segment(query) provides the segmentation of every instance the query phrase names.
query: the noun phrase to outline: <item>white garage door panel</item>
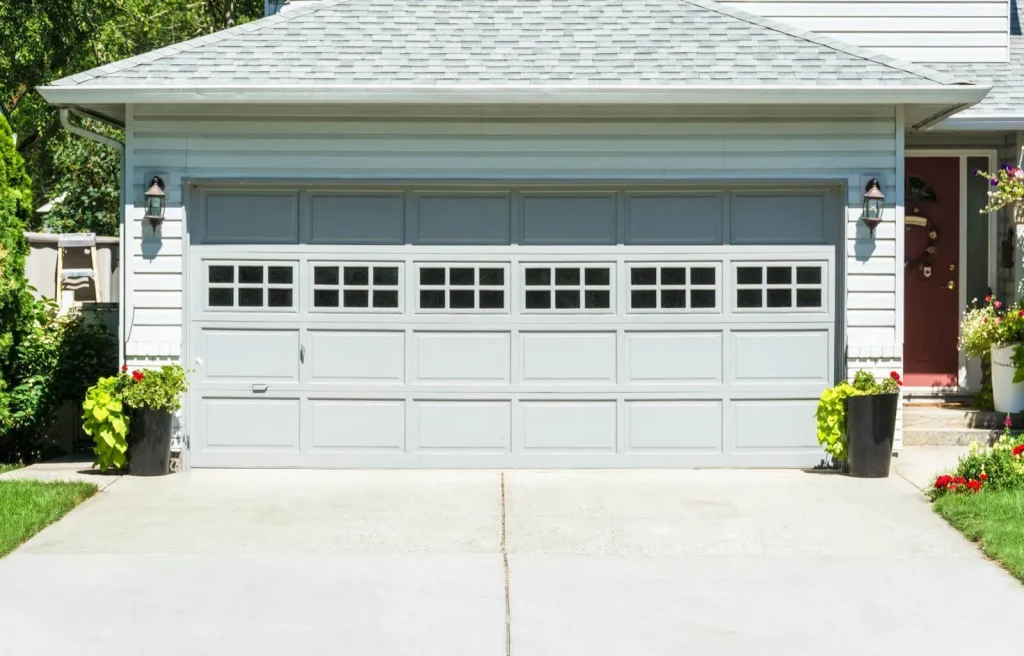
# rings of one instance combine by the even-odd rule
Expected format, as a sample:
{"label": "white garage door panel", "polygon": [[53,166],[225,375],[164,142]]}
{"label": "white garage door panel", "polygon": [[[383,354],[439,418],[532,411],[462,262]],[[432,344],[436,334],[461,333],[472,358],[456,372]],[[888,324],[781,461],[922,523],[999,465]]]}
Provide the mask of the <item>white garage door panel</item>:
{"label": "white garage door panel", "polygon": [[679,401],[663,400],[659,401],[627,401],[625,405],[627,417],[627,441],[629,451],[655,450],[666,451],[689,450],[704,450],[712,452],[721,452],[723,448],[722,417],[722,401]]}
{"label": "white garage door panel", "polygon": [[626,332],[624,337],[626,342],[627,381],[633,385],[664,383],[699,385],[718,384],[722,379],[722,334],[718,332]]}
{"label": "white garage door panel", "polygon": [[298,357],[300,343],[298,330],[252,330],[207,328],[202,331],[204,362],[202,370],[204,379],[212,381],[297,381],[299,376]]}
{"label": "white garage door panel", "polygon": [[614,383],[616,379],[616,345],[617,335],[613,333],[525,333],[521,334],[522,379],[525,384],[537,383],[560,384],[585,383]]}
{"label": "white garage door panel", "polygon": [[333,331],[308,330],[310,381],[317,383],[402,383],[404,379],[405,355],[405,333],[400,331]]}
{"label": "white garage door panel", "polygon": [[828,240],[841,236],[842,212],[826,220],[827,193],[801,190],[576,189],[476,187],[462,190],[433,186],[343,188],[294,191],[199,191],[200,216],[188,227],[188,357],[196,369],[186,411],[193,467],[564,467],[811,466],[822,458],[815,436],[815,400],[834,379],[837,367],[836,249]]}
{"label": "white garage door panel", "polygon": [[440,449],[470,452],[493,451],[505,452],[509,449],[511,430],[511,407],[509,402],[471,401],[414,401],[419,450],[436,450]]}
{"label": "white garage door panel", "polygon": [[738,449],[783,449],[804,448],[818,454],[820,448],[817,443],[815,414],[817,405],[817,398],[801,400],[773,400],[765,399],[732,401],[732,416]]}
{"label": "white garage door panel", "polygon": [[366,452],[386,452],[401,453],[405,448],[405,403],[401,400],[341,400],[311,399],[310,403],[313,426],[312,435],[312,449],[317,450],[332,450]]}
{"label": "white garage door panel", "polygon": [[226,398],[204,398],[203,405],[205,420],[203,433],[205,446],[215,450],[222,449],[279,449],[299,450],[299,440],[300,401],[296,399],[282,399],[252,398],[248,399]]}
{"label": "white garage door panel", "polygon": [[616,448],[616,403],[609,401],[522,401],[520,405],[522,416],[524,453],[556,450],[578,452],[601,452],[614,453]]}

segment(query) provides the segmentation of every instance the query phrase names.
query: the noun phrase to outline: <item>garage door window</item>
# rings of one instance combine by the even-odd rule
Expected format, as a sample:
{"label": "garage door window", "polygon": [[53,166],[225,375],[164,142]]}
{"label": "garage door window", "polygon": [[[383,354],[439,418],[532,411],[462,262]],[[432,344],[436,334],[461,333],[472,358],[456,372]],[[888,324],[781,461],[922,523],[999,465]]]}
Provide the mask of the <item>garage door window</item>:
{"label": "garage door window", "polygon": [[606,312],[611,310],[611,291],[612,267],[608,265],[590,264],[576,266],[530,265],[523,266],[524,278],[524,310],[528,312],[584,312],[589,311]]}
{"label": "garage door window", "polygon": [[312,265],[313,291],[312,305],[315,311],[383,312],[401,312],[401,296],[400,292],[401,266],[396,263],[316,263]]}
{"label": "garage door window", "polygon": [[718,297],[717,284],[720,277],[717,265],[672,263],[637,263],[630,266],[628,279],[630,310],[641,312],[713,312],[718,311]]}
{"label": "garage door window", "polygon": [[294,309],[294,301],[295,269],[293,264],[279,263],[211,263],[207,265],[207,310],[270,310],[277,311]]}
{"label": "garage door window", "polygon": [[824,307],[823,266],[812,264],[791,264],[787,263],[753,264],[744,264],[736,266],[736,309],[741,310],[820,310]]}
{"label": "garage door window", "polygon": [[424,264],[419,267],[417,273],[419,310],[425,312],[465,312],[504,313],[506,309],[506,297],[507,265],[481,265],[461,264],[448,266],[442,265]]}

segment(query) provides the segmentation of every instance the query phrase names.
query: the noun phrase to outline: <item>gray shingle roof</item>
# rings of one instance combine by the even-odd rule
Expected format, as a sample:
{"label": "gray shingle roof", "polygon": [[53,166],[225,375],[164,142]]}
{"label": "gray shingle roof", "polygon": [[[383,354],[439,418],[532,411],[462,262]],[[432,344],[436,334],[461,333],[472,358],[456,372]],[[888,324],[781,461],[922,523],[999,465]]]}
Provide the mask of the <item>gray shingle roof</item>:
{"label": "gray shingle roof", "polygon": [[705,0],[325,0],[250,23],[58,80],[51,86],[110,87],[167,87],[281,85],[617,85],[766,85],[795,86],[877,85],[888,86],[951,84],[958,80],[952,75],[905,62]]}
{"label": "gray shingle roof", "polygon": [[998,116],[1002,117],[1015,116],[1024,117],[1024,37],[1021,33],[1021,26],[1024,22],[1024,8],[1016,7],[1016,14],[1011,16],[1010,54],[1008,63],[991,64],[950,64],[938,66],[950,74],[980,84],[993,87],[987,96],[978,104],[956,115],[956,119],[971,119]]}

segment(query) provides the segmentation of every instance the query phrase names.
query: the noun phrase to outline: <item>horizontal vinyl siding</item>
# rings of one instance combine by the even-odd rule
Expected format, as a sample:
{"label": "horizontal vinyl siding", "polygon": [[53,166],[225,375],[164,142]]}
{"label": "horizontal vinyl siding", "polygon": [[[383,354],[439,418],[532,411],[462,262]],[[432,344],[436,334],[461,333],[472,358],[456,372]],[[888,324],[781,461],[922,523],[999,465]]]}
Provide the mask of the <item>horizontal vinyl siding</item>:
{"label": "horizontal vinyl siding", "polygon": [[864,293],[851,299],[846,340],[851,344],[886,344],[895,349],[895,275],[897,268],[894,223],[882,223],[872,241],[859,221],[864,183],[873,176],[882,180],[887,199],[895,198],[895,126],[892,119],[706,120],[683,122],[388,121],[376,122],[331,121],[321,118],[254,119],[243,117],[204,117],[197,120],[132,113],[127,134],[132,197],[140,202],[150,176],[160,174],[167,182],[168,210],[159,241],[141,219],[141,207],[128,206],[131,249],[129,357],[174,356],[181,349],[183,238],[183,180],[352,181],[364,180],[511,181],[701,181],[712,185],[748,181],[844,183],[848,191],[845,235],[849,290]]}
{"label": "horizontal vinyl siding", "polygon": [[784,2],[753,0],[732,0],[728,5],[859,46],[872,49],[900,59],[924,63],[957,62],[1004,62],[1008,60],[1009,6],[1007,0],[901,0],[890,2],[853,3],[846,0],[803,0]]}

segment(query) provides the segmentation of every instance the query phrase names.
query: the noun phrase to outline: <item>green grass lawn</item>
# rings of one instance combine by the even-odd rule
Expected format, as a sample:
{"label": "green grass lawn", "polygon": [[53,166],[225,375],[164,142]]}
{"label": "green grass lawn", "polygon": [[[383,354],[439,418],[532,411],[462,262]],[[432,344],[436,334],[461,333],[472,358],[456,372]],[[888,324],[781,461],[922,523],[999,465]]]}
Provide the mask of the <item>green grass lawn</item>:
{"label": "green grass lawn", "polygon": [[21,468],[23,465],[15,463],[16,464],[8,464],[0,463],[0,474],[1,474]]}
{"label": "green grass lawn", "polygon": [[90,497],[98,490],[92,483],[58,481],[48,482],[29,480],[0,480],[0,558],[5,556],[48,525],[58,520],[79,504]]}
{"label": "green grass lawn", "polygon": [[937,500],[934,505],[935,510],[969,539],[978,543],[985,554],[998,562],[1016,578],[1024,583],[1024,491],[985,491],[979,494],[947,494]]}

